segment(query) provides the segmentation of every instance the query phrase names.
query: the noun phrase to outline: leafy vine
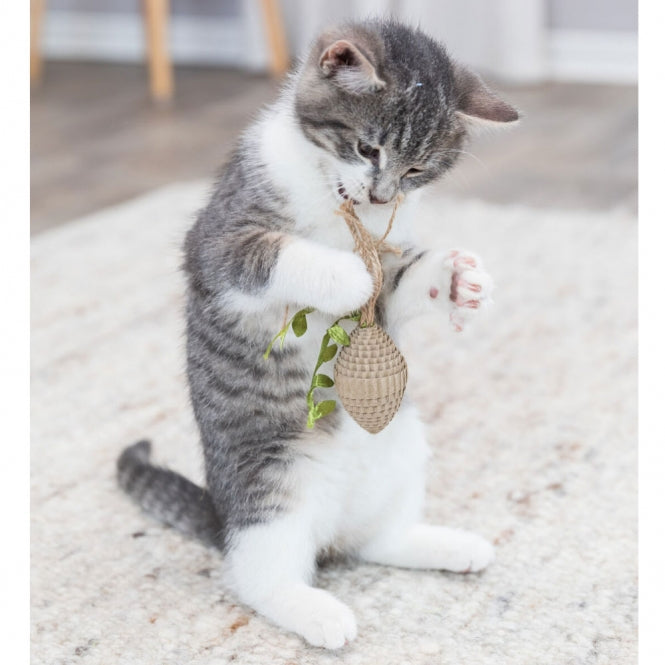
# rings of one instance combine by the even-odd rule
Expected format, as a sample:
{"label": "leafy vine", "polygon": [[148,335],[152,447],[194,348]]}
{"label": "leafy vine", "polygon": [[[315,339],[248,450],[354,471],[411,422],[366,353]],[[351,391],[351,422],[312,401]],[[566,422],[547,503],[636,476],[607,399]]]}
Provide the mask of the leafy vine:
{"label": "leafy vine", "polygon": [[[328,388],[334,386],[334,381],[330,376],[319,372],[321,366],[335,357],[340,346],[348,346],[350,342],[349,335],[339,323],[344,320],[359,321],[361,312],[354,312],[348,315],[338,318],[326,331],[322,339],[319,353],[312,377],[307,397],[308,412],[307,427],[311,429],[319,419],[327,415],[335,409],[336,401],[330,399],[316,402],[314,398],[314,392],[316,388]],[[290,327],[297,338],[303,336],[308,329],[307,315],[315,311],[315,308],[308,307],[297,312],[274,337],[269,344],[264,354],[264,358],[268,359],[275,343],[279,341],[281,349]]]}

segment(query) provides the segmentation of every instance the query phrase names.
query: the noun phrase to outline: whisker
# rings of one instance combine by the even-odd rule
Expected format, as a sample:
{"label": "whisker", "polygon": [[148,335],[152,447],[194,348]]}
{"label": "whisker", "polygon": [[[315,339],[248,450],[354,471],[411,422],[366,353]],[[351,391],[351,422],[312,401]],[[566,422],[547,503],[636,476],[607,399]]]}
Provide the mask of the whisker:
{"label": "whisker", "polygon": [[458,153],[470,156],[478,162],[483,168],[488,169],[488,166],[478,157],[474,154],[468,151],[459,149],[446,149],[443,153]]}

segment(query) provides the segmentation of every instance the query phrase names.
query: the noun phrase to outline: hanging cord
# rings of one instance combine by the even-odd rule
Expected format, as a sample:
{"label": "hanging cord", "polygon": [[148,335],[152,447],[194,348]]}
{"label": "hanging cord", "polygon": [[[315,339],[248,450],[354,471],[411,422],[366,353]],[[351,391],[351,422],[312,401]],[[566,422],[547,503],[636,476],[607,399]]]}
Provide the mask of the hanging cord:
{"label": "hanging cord", "polygon": [[386,230],[382,237],[378,240],[374,240],[370,233],[364,226],[355,211],[353,202],[349,200],[345,201],[335,213],[343,217],[354,239],[356,251],[364,262],[374,281],[374,288],[372,296],[360,310],[361,314],[360,323],[362,327],[372,326],[375,322],[375,307],[383,285],[383,271],[379,254],[383,252],[390,252],[400,255],[402,250],[384,241],[392,228],[397,209],[405,196],[400,193],[397,198]]}

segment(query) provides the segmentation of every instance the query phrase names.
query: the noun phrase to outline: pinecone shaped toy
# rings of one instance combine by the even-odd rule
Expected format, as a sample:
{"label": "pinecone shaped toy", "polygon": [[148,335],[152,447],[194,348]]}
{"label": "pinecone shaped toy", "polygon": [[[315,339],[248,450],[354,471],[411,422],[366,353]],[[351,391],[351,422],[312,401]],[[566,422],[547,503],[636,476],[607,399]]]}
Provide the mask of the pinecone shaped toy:
{"label": "pinecone shaped toy", "polygon": [[345,409],[362,428],[371,433],[378,433],[390,423],[400,406],[407,382],[407,367],[405,359],[391,338],[375,321],[375,308],[383,283],[383,273],[379,253],[391,228],[397,206],[393,212],[386,232],[381,240],[376,243],[357,217],[351,201],[347,201],[340,210],[355,240],[356,249],[374,278],[374,293],[362,309],[359,325],[351,334],[349,346],[342,347],[334,368],[334,380],[338,395]]}

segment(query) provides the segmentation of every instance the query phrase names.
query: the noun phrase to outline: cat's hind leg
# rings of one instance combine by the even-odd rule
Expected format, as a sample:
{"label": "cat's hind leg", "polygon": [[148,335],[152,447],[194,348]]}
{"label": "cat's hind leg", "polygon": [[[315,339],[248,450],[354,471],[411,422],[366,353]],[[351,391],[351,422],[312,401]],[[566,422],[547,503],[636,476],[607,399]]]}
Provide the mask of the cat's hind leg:
{"label": "cat's hind leg", "polygon": [[359,549],[359,556],[367,562],[406,568],[445,570],[458,573],[479,572],[495,559],[493,546],[482,537],[467,531],[450,527],[423,523],[421,519],[424,502],[425,474],[424,467],[411,474],[405,474],[401,477],[405,482],[392,490],[389,508],[377,522],[375,530]]}
{"label": "cat's hind leg", "polygon": [[297,633],[311,644],[329,649],[338,649],[356,637],[357,629],[354,615],[350,608],[326,591],[311,586],[316,566],[316,546],[312,535],[307,529],[308,520],[299,514],[293,513],[279,516],[270,522],[251,526],[235,533],[226,559],[228,583],[240,600],[282,628]]}
{"label": "cat's hind leg", "polygon": [[359,555],[368,562],[407,568],[447,570],[458,573],[478,572],[486,567],[494,560],[494,550],[492,545],[482,537],[468,531],[442,526],[419,523],[415,523],[400,529],[392,529],[381,534],[363,547]]}

